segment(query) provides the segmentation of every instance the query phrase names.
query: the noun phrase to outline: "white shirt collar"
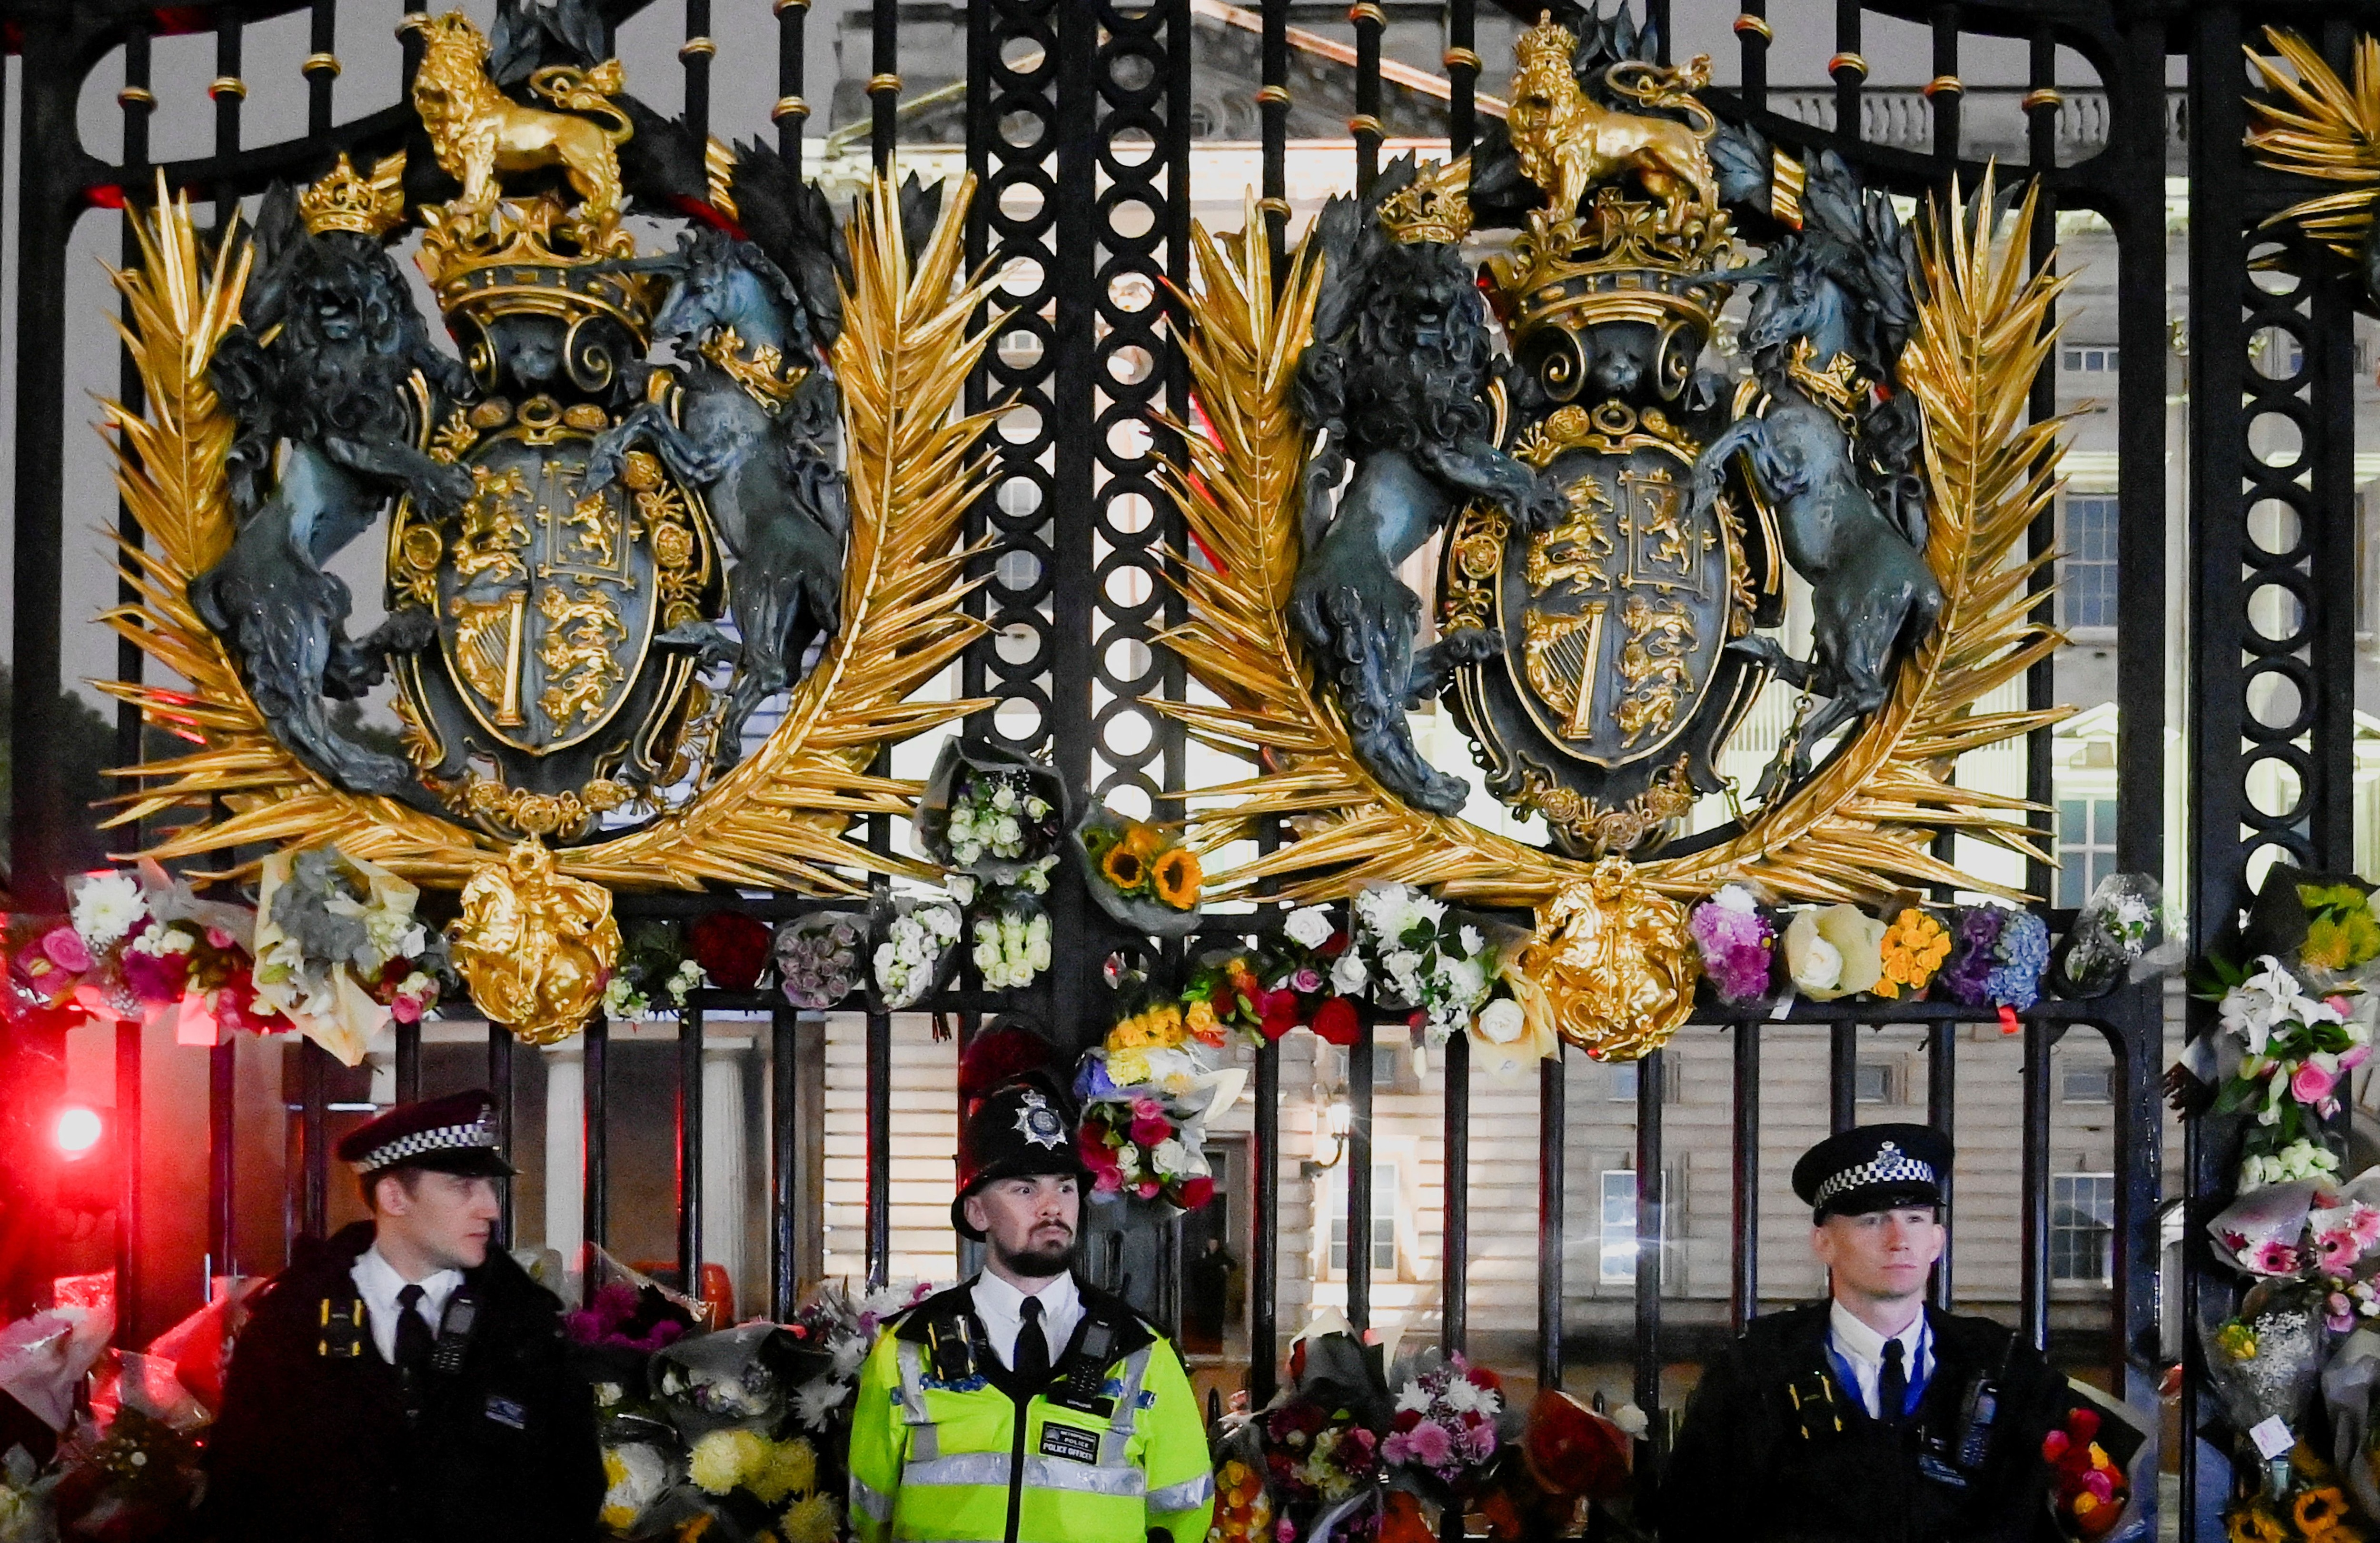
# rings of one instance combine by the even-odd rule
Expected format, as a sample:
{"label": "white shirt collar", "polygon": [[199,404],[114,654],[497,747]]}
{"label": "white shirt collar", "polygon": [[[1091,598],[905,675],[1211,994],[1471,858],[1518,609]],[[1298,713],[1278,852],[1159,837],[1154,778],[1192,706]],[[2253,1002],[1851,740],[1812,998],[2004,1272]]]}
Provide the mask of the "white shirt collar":
{"label": "white shirt collar", "polygon": [[970,1293],[975,1310],[991,1347],[1004,1366],[1014,1366],[1014,1349],[1022,1321],[1022,1307],[1028,1294],[1040,1304],[1044,1338],[1053,1361],[1063,1355],[1083,1315],[1079,1291],[1070,1270],[1052,1277],[1036,1292],[1028,1294],[986,1269],[976,1277]]}
{"label": "white shirt collar", "polygon": [[422,1287],[420,1312],[434,1332],[440,1326],[447,1302],[463,1282],[462,1272],[452,1269],[436,1272],[419,1282],[408,1282],[374,1245],[358,1257],[349,1272],[367,1310],[374,1341],[382,1359],[394,1365],[399,1294],[408,1283]]}
{"label": "white shirt collar", "polygon": [[[1836,1349],[1849,1359],[1876,1366],[1882,1365],[1888,1338],[1852,1313],[1839,1299],[1831,1304],[1830,1327]],[[1902,1343],[1905,1367],[1913,1373],[1925,1330],[1925,1316],[1922,1308],[1904,1330],[1891,1338]]]}

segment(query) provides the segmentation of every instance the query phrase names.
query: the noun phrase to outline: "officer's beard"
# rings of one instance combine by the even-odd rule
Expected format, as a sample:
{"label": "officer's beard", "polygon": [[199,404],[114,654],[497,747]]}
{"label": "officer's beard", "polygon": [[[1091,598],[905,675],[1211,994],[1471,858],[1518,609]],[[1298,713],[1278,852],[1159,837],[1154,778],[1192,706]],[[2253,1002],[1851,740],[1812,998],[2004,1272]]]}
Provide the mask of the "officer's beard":
{"label": "officer's beard", "polygon": [[1004,1272],[1029,1279],[1045,1279],[1065,1273],[1071,1269],[1075,1254],[1075,1233],[1070,1228],[1062,1240],[1013,1253],[996,1241],[990,1242],[990,1251]]}

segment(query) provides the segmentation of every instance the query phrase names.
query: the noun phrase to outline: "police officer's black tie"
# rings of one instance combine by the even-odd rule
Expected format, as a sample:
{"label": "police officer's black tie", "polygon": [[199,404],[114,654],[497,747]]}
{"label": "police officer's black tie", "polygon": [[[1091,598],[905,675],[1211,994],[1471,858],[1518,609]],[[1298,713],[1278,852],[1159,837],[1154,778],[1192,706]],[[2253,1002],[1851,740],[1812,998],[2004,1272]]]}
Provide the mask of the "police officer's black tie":
{"label": "police officer's black tie", "polygon": [[1897,1424],[1903,1418],[1906,1403],[1908,1384],[1904,1362],[1904,1345],[1899,1338],[1887,1341],[1878,1384],[1878,1418],[1888,1424]]}
{"label": "police officer's black tie", "polygon": [[398,1294],[399,1311],[395,1339],[395,1358],[397,1367],[410,1382],[418,1386],[429,1368],[434,1337],[431,1329],[419,1308],[424,1294],[421,1285],[407,1283]]}
{"label": "police officer's black tie", "polygon": [[1042,1305],[1037,1296],[1026,1296],[1021,1306],[1021,1323],[1014,1348],[1014,1373],[1022,1385],[1037,1388],[1047,1383],[1050,1377],[1050,1361],[1048,1342],[1041,1325]]}

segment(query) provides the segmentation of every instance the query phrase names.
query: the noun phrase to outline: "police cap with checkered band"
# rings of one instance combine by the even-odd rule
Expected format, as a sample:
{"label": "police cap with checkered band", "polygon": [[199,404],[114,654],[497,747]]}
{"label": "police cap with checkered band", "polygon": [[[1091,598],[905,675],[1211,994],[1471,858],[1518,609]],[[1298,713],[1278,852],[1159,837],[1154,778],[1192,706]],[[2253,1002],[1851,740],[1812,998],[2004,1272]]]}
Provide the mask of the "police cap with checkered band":
{"label": "police cap with checkered band", "polygon": [[1860,1126],[1836,1134],[1808,1149],[1795,1165],[1791,1178],[1796,1196],[1813,1208],[1815,1224],[1832,1215],[1853,1216],[1908,1207],[1940,1207],[1943,1203],[1942,1183],[1950,1172],[1954,1150],[1948,1136],[1929,1126],[1909,1123]]}
{"label": "police cap with checkered band", "polygon": [[443,1172],[466,1176],[511,1177],[516,1172],[503,1154],[492,1095],[483,1089],[469,1090],[395,1107],[348,1134],[337,1146],[337,1155],[366,1184],[380,1175],[410,1168]]}

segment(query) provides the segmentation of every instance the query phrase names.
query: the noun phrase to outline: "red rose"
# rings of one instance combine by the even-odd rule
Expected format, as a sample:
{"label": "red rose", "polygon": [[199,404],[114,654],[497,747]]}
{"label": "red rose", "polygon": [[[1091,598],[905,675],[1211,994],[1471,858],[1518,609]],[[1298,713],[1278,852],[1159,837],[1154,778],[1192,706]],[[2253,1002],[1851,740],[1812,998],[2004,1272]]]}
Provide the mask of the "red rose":
{"label": "red rose", "polygon": [[1324,1002],[1316,1013],[1311,1026],[1317,1036],[1328,1043],[1343,1048],[1355,1046],[1361,1037],[1361,1023],[1354,1005],[1344,997],[1332,997]]}
{"label": "red rose", "polygon": [[1350,934],[1343,929],[1334,931],[1316,952],[1322,958],[1334,958],[1344,951],[1350,942]]}
{"label": "red rose", "polygon": [[1214,1182],[1210,1176],[1197,1175],[1184,1181],[1180,1189],[1180,1204],[1186,1209],[1201,1209],[1211,1200],[1214,1191]]}
{"label": "red rose", "polygon": [[1393,1428],[1400,1432],[1407,1432],[1417,1427],[1422,1418],[1421,1412],[1410,1409],[1399,1410],[1394,1417]]}
{"label": "red rose", "polygon": [[1500,1391],[1502,1387],[1500,1376],[1489,1367],[1472,1365],[1465,1367],[1465,1379],[1477,1387],[1493,1391]]}
{"label": "red rose", "polygon": [[717,988],[729,990],[748,990],[756,984],[768,957],[771,938],[771,929],[757,919],[738,912],[718,911],[698,917],[687,930],[687,951]]}
{"label": "red rose", "polygon": [[2096,1411],[2087,1408],[2077,1408],[2070,1413],[2067,1421],[2067,1429],[2076,1441],[2086,1443],[2095,1439],[2101,1425],[2100,1417]]}
{"label": "red rose", "polygon": [[1295,991],[1284,988],[1271,991],[1264,997],[1260,1012],[1260,1031],[1269,1041],[1277,1041],[1300,1024],[1300,1004]]}

